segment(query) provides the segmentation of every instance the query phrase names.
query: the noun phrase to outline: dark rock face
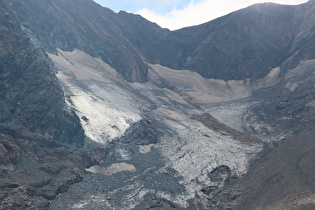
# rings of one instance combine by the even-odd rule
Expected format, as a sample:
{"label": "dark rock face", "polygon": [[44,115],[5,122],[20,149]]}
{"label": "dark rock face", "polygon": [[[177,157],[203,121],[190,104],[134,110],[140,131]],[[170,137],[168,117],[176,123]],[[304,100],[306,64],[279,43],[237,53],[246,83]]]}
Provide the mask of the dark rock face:
{"label": "dark rock face", "polygon": [[301,77],[294,78],[294,80],[283,85],[271,89],[259,91],[256,96],[263,99],[261,103],[253,107],[254,111],[261,120],[269,124],[282,130],[289,128],[289,131],[293,133],[293,134],[297,134],[306,131],[314,130],[315,116],[315,77],[314,72],[315,68],[313,64],[307,68],[307,73]]}
{"label": "dark rock face", "polygon": [[86,52],[93,56],[99,56],[107,63],[118,70],[128,81],[137,82],[145,82],[147,77],[147,67],[145,62],[159,64],[176,69],[188,69],[197,72],[207,78],[218,78],[227,80],[252,78],[253,79],[261,78],[267,75],[272,68],[279,66],[289,69],[295,67],[300,60],[314,58],[315,54],[312,40],[314,40],[312,33],[314,26],[314,2],[299,6],[284,6],[272,4],[255,5],[202,25],[174,31],[163,29],[139,16],[123,12],[115,13],[88,0],[72,1],[51,0],[47,1],[32,0],[27,2],[14,0],[6,0],[7,4],[16,14],[23,25],[41,44],[47,51],[52,52],[59,48],[63,50],[72,50],[76,48]]}
{"label": "dark rock face", "polygon": [[70,149],[73,145],[82,146],[84,138],[84,134],[77,116],[65,104],[63,93],[54,73],[51,69],[49,64],[41,51],[34,47],[27,35],[23,33],[17,18],[4,6],[4,1],[0,1],[0,122],[0,209],[47,209],[49,205],[49,200],[55,199],[58,194],[67,190],[71,184],[80,181],[84,174],[83,168],[96,162],[92,154],[79,153],[73,154]]}
{"label": "dark rock face", "polygon": [[187,66],[194,69],[203,76],[208,77],[222,78],[228,80],[230,79],[261,78],[268,74],[272,67],[276,67],[282,60],[288,48],[293,35],[291,22],[292,23],[294,12],[293,7],[268,4],[256,5],[229,15],[199,27],[200,30],[207,34],[200,44],[192,53],[192,59],[187,62]]}
{"label": "dark rock face", "polygon": [[0,134],[0,155],[1,159],[0,164],[0,209],[46,209],[50,206],[50,201],[55,199],[59,194],[67,191],[71,185],[80,181],[84,176],[84,168],[97,163],[105,156],[106,152],[104,148],[96,148],[88,152],[79,150],[74,152],[66,145],[42,138],[15,138],[6,134]]}
{"label": "dark rock face", "polygon": [[106,62],[116,69],[128,80],[134,82],[144,82],[147,77],[147,67],[137,51],[121,31],[121,29],[115,23],[119,15],[108,9],[104,8],[89,0],[72,1],[52,0],[44,1],[34,0],[26,2],[22,1],[8,0],[7,4],[15,13],[26,29],[30,31],[48,52],[53,52],[58,48],[66,51],[69,50],[78,49],[96,57],[100,57]]}
{"label": "dark rock face", "polygon": [[309,2],[300,6],[295,9],[295,15],[294,19],[299,21],[294,21],[292,26],[296,27],[294,34],[294,39],[290,50],[288,54],[288,59],[283,63],[282,67],[289,69],[297,66],[300,60],[307,60],[315,58],[315,44],[314,46],[315,41],[315,37],[314,33],[315,29],[314,21],[315,17],[315,0],[310,0]]}
{"label": "dark rock face", "polygon": [[12,136],[25,135],[30,132],[37,133],[60,142],[67,143],[73,143],[79,145],[83,143],[84,135],[77,116],[70,110],[66,106],[61,88],[57,81],[56,77],[50,68],[50,66],[39,50],[33,47],[29,38],[21,30],[18,20],[10,13],[6,11],[2,0],[1,2],[0,19],[0,32],[1,36],[0,43],[0,93],[1,97],[0,104],[1,104],[0,125],[2,132],[10,133]]}
{"label": "dark rock face", "polygon": [[[273,4],[265,4],[255,5],[202,25],[186,28],[171,32],[166,30],[161,30],[130,14],[121,13],[119,17],[124,16],[124,20],[129,27],[122,27],[122,30],[135,46],[139,49],[149,62],[161,64],[176,69],[188,69],[197,72],[207,78],[218,78],[227,80],[251,78],[254,79],[261,78],[267,75],[272,68],[280,66],[285,70],[293,68],[302,60],[315,58],[313,43],[314,15],[314,2],[312,1],[304,5],[296,6],[285,6]],[[135,19],[142,23],[145,27],[140,28],[135,24]],[[149,34],[145,38],[143,34]]]}
{"label": "dark rock face", "polygon": [[271,150],[268,150],[262,153],[262,157],[258,160],[253,162],[249,172],[245,176],[238,180],[236,184],[228,186],[213,198],[214,204],[213,209],[300,209],[314,209],[315,206],[312,198],[314,194],[314,166],[313,168],[314,152],[314,131],[309,131],[298,135],[285,141],[281,144]]}

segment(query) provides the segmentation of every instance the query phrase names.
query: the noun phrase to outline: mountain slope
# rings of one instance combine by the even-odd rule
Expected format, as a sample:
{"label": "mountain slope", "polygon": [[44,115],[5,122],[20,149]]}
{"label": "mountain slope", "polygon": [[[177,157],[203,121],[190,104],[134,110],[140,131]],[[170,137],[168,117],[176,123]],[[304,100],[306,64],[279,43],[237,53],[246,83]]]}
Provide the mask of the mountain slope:
{"label": "mountain slope", "polygon": [[94,163],[99,153],[105,153],[102,149],[92,155],[80,151],[85,137],[79,119],[71,109],[66,105],[62,90],[48,60],[40,50],[34,46],[29,37],[23,32],[17,18],[6,8],[4,1],[0,0],[0,7],[0,125],[0,209],[47,209],[51,200],[55,198],[58,194],[67,190],[69,186],[81,180],[84,173],[82,168]]}
{"label": "mountain slope", "polygon": [[[263,207],[268,207],[268,202],[276,202],[276,197],[259,197],[273,191],[279,197],[294,198],[294,191],[285,196],[271,187],[282,187],[281,183],[264,188],[266,181],[270,181],[269,175],[285,172],[271,167],[267,177],[261,176],[261,168],[271,164],[258,165],[255,158],[262,150],[262,154],[280,142],[306,130],[313,130],[315,119],[314,69],[315,63],[312,49],[314,1],[298,6],[283,6],[271,4],[255,5],[202,25],[171,32],[156,25],[139,16],[124,12],[115,13],[96,4],[91,0],[31,0],[27,1],[1,0],[2,6],[4,1],[18,18],[27,34],[23,34],[18,21],[4,6],[1,10],[1,75],[1,102],[0,165],[0,208],[80,209],[175,209],[220,209],[243,206],[255,209],[257,202],[263,203]],[[299,137],[289,143],[290,153],[284,156],[288,163],[292,163],[291,157],[302,157],[304,149],[314,141],[311,132],[305,142]],[[250,163],[254,159],[253,163],[262,167],[254,169],[248,183],[242,179],[248,171]],[[312,153],[307,153],[306,162],[299,165],[311,165]],[[64,142],[82,144],[85,135],[84,147],[74,147]],[[283,159],[277,157],[281,152],[268,159],[272,162]],[[252,191],[258,176],[261,187]],[[47,57],[40,51],[33,44],[46,51]],[[300,200],[312,198],[301,194]],[[254,195],[252,199],[247,199],[249,194]],[[296,148],[302,142],[308,143]],[[64,96],[58,83],[63,87]]]}
{"label": "mountain slope", "polygon": [[122,33],[120,29],[115,23],[115,19],[117,19],[117,14],[110,10],[102,7],[92,1],[88,0],[73,1],[51,0],[45,1],[33,0],[31,1],[6,1],[9,7],[13,10],[24,26],[42,45],[48,52],[54,52],[58,48],[67,51],[77,49],[83,50],[93,56],[102,58],[107,63],[119,71],[127,80],[135,82],[142,82],[146,80],[147,74],[147,67],[135,49],[126,37]]}
{"label": "mountain slope", "polygon": [[[202,25],[174,31],[163,29],[139,16],[124,12],[115,13],[88,0],[72,1],[50,0],[45,2],[34,0],[28,2],[13,0],[6,0],[9,7],[14,11],[26,29],[30,31],[41,43],[48,52],[54,52],[58,48],[67,51],[77,49],[84,51],[95,57],[99,56],[119,72],[129,81],[136,82],[143,82],[147,80],[147,67],[145,63],[160,64],[173,69],[186,69],[194,71],[207,78],[217,78],[227,80],[244,79],[248,78],[257,79],[266,76],[273,67],[282,66],[286,70],[293,68],[298,64],[299,60],[315,58],[312,45],[312,31],[314,27],[314,1],[298,6],[285,6],[273,4],[255,5],[236,12]],[[300,48],[304,50],[296,54]]]}
{"label": "mountain slope", "polygon": [[[236,79],[244,79],[248,78],[257,79],[266,76],[272,68],[280,66],[287,70],[297,66],[300,60],[311,59],[315,57],[312,39],[314,24],[314,1],[311,1],[306,4],[295,6],[286,6],[268,3],[255,5],[230,14],[210,22],[198,26],[190,27],[170,32],[165,30],[162,34],[158,29],[151,27],[142,27],[142,35],[136,30],[128,30],[128,27],[122,27],[124,32],[131,41],[143,54],[150,63],[160,64],[175,69],[188,69],[197,72],[207,78],[218,78],[227,80]],[[135,19],[132,14],[125,14],[125,21],[128,22],[129,28],[138,26],[132,21]],[[294,64],[291,55],[300,49],[304,50],[295,56]],[[148,37],[155,37],[151,39],[146,38],[143,34],[145,30]],[[142,20],[141,25],[146,26],[149,24]]]}
{"label": "mountain slope", "polygon": [[284,6],[268,4],[256,5],[237,12],[233,13],[215,21],[211,22],[213,30],[208,33],[206,38],[201,43],[192,53],[192,59],[186,64],[190,67],[193,68],[202,75],[206,77],[211,77],[227,79],[241,79],[250,78],[254,79],[261,78],[267,75],[271,69],[277,67],[281,62],[290,45],[293,36],[292,25],[291,27],[294,11],[294,7]]}
{"label": "mountain slope", "polygon": [[309,2],[300,6],[296,8],[294,20],[302,20],[300,21],[294,21],[292,26],[296,27],[294,38],[290,51],[288,53],[288,59],[283,65],[284,68],[289,69],[293,68],[297,66],[300,60],[309,60],[315,58],[315,54],[314,50],[315,48],[314,43],[315,37],[314,33],[315,29],[314,19],[315,19],[315,0],[310,0]]}
{"label": "mountain slope", "polygon": [[82,144],[84,137],[83,130],[79,124],[79,120],[73,111],[69,110],[65,104],[63,92],[49,64],[43,56],[43,53],[32,45],[31,40],[23,33],[18,21],[11,13],[5,10],[3,1],[1,1],[1,20],[0,61],[0,83],[1,107],[0,124],[2,132],[6,132],[17,137],[23,133],[32,132],[46,136],[60,142],[69,143]]}

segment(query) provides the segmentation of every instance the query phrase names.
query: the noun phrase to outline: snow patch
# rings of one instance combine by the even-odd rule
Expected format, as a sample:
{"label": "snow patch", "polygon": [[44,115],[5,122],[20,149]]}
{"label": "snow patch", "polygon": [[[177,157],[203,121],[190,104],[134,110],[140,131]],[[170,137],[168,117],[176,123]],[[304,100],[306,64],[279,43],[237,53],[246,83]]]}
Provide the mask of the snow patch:
{"label": "snow patch", "polygon": [[315,59],[311,59],[313,60],[308,60],[300,61],[300,62],[297,67],[288,71],[285,76],[285,80],[288,80],[292,78],[302,76],[310,69],[313,71],[312,66],[314,66],[315,62]]}
{"label": "snow patch", "polygon": [[135,172],[136,170],[136,169],[132,164],[122,163],[116,163],[106,168],[97,166],[93,166],[87,169],[86,170],[86,171],[94,173],[97,173],[105,175],[113,175],[113,174],[125,171]]}
{"label": "snow patch", "polygon": [[94,141],[105,144],[116,138],[121,137],[131,124],[141,120],[140,108],[140,104],[130,91],[115,84],[122,82],[112,68],[98,58],[93,58],[82,52],[77,50],[70,52],[65,52],[58,49],[58,55],[48,54],[59,70],[57,76],[64,89],[69,106],[73,108],[81,120],[81,124],[85,131],[85,135]]}
{"label": "snow patch", "polygon": [[149,72],[149,80],[158,85],[158,81],[159,82],[167,87],[175,88],[177,92],[178,91],[187,96],[187,100],[190,100],[190,102],[200,104],[204,104],[216,102],[228,101],[247,97],[251,96],[252,92],[251,88],[249,88],[250,83],[246,80],[234,80],[226,81],[218,79],[208,79],[204,78],[197,73],[186,70],[175,70],[159,65],[150,65],[152,69]]}
{"label": "snow patch", "polygon": [[147,145],[139,145],[139,152],[142,154],[146,154],[150,152],[151,152],[151,148],[155,146],[157,144],[151,144]]}
{"label": "snow patch", "polygon": [[259,89],[271,87],[277,85],[280,81],[280,74],[281,70],[280,67],[278,67],[271,70],[268,75],[261,79],[256,80],[252,86],[254,90],[259,90]]}

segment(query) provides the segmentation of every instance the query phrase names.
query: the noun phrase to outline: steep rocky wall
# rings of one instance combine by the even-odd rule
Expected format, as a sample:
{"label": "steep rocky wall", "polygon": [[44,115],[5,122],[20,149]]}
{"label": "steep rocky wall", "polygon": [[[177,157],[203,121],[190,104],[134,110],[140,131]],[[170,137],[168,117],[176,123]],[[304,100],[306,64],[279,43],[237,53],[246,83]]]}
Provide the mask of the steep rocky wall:
{"label": "steep rocky wall", "polygon": [[52,70],[41,52],[33,46],[27,35],[23,33],[18,21],[6,8],[3,1],[0,1],[1,6],[0,11],[0,92],[1,99],[0,102],[0,126],[1,132],[8,133],[13,136],[26,135],[33,133],[37,133],[60,142],[67,143],[82,144],[84,139],[84,135],[77,116],[66,106],[62,90]]}
{"label": "steep rocky wall", "polygon": [[170,31],[148,21],[140,16],[124,12],[115,13],[107,8],[104,8],[92,1],[85,0],[73,1],[50,0],[46,1],[32,0],[27,2],[15,0],[6,0],[8,6],[12,9],[24,26],[40,43],[48,52],[52,53],[58,48],[64,51],[71,51],[75,48],[85,52],[94,57],[101,57],[103,61],[109,64],[119,72],[127,80],[133,82],[147,82],[148,67],[145,63],[159,64],[174,69],[187,69],[197,72],[204,77],[228,80],[243,80],[247,78],[256,79],[265,77],[273,68],[281,66],[286,70],[296,67],[300,60],[311,59],[315,58],[313,43],[314,38],[312,34],[314,26],[314,1],[299,6],[288,6],[273,4],[258,4],[233,13],[204,24],[175,31]]}
{"label": "steep rocky wall", "polygon": [[117,18],[117,14],[106,8],[101,7],[94,2],[89,0],[72,1],[52,0],[41,1],[37,0],[26,1],[6,0],[7,4],[14,12],[23,25],[39,42],[45,50],[51,53],[56,51],[57,48],[67,51],[71,51],[75,49],[81,50],[95,57],[100,57],[118,71],[126,80],[134,82],[142,82],[146,81],[147,73],[147,67],[137,51],[121,31],[121,29],[114,23]]}
{"label": "steep rocky wall", "polygon": [[83,169],[99,161],[99,157],[106,153],[102,148],[89,153],[74,149],[73,145],[79,146],[83,145],[84,134],[78,117],[66,105],[61,87],[57,81],[56,77],[43,53],[33,45],[27,35],[23,33],[18,20],[5,6],[4,1],[0,0],[0,209],[47,209],[50,203],[59,193],[67,191],[69,186],[81,180],[84,175]]}

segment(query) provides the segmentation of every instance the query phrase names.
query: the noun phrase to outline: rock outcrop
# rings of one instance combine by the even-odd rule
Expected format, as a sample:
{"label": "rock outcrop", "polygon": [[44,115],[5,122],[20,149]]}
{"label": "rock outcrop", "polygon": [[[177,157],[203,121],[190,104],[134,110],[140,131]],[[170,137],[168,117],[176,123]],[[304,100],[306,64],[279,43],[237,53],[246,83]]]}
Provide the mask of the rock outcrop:
{"label": "rock outcrop", "polygon": [[78,117],[67,106],[65,102],[62,90],[58,82],[56,77],[43,53],[38,49],[34,47],[27,35],[23,33],[18,20],[7,10],[2,0],[1,2],[0,17],[1,24],[0,29],[1,38],[0,41],[0,93],[1,98],[0,103],[1,107],[0,114],[0,127],[2,132],[7,133],[15,137],[26,135],[29,133],[36,133],[63,143],[70,143],[82,145],[84,138],[83,130],[80,125]]}
{"label": "rock outcrop", "polygon": [[87,154],[83,152],[72,153],[82,146],[85,137],[79,119],[71,109],[66,105],[63,93],[49,62],[44,53],[34,46],[30,39],[22,30],[18,20],[6,7],[4,1],[0,0],[0,7],[0,124],[0,209],[46,209],[50,201],[60,193],[66,191],[70,185],[80,180],[84,174],[83,168],[97,162],[91,152]]}

